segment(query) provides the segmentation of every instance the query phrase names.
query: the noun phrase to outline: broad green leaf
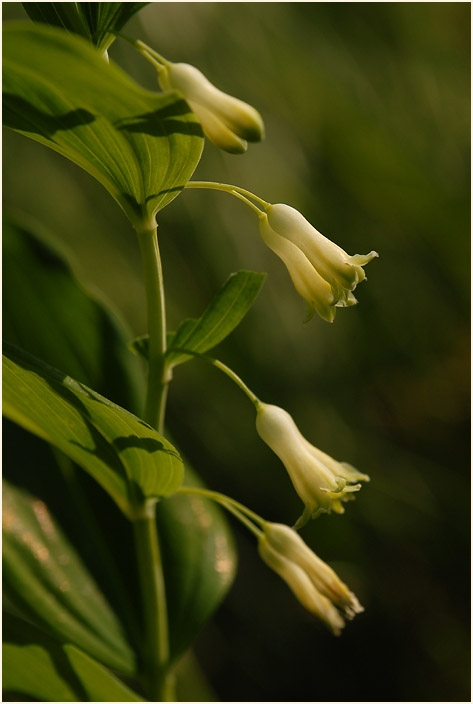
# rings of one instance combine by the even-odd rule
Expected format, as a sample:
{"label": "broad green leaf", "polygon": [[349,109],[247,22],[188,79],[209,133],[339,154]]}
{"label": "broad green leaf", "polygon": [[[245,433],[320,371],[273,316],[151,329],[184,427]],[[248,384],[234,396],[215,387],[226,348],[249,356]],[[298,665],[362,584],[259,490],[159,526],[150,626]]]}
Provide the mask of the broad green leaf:
{"label": "broad green leaf", "polygon": [[[5,332],[15,331],[15,339],[53,365],[71,373],[72,368],[82,370],[82,381],[104,393],[109,386],[107,373],[101,375],[82,342],[83,338],[100,339],[104,325],[102,320],[83,299],[87,294],[73,277],[68,279],[69,266],[61,264],[56,250],[51,264],[51,257],[42,255],[44,238],[32,237],[32,232],[5,227],[4,279],[5,287],[4,308],[15,315],[15,326],[10,325],[10,315],[4,316]],[[71,484],[62,476],[46,444],[14,424],[4,432],[4,472],[16,482],[21,482],[53,509],[56,517],[72,536],[90,570],[101,578],[102,590],[106,587],[108,599],[113,598],[117,612],[136,621],[139,603],[130,585],[130,565],[135,565],[135,555],[127,538],[129,523],[106,497],[91,494],[93,483],[85,473],[70,476]],[[222,511],[211,501],[204,499],[196,502],[193,496],[183,495],[177,500],[162,501],[158,508],[158,526],[162,549],[166,562],[165,572],[173,637],[171,645],[174,658],[191,643],[203,623],[224,597],[234,573],[236,560],[231,533]],[[122,334],[122,342],[107,348],[107,356],[101,354],[101,363],[123,370],[109,382],[115,384],[114,392],[127,406],[134,376],[127,365],[120,363],[121,350],[129,338],[122,326],[118,326],[117,335]],[[131,606],[122,606],[123,599],[115,599],[114,594],[118,587],[127,590]],[[186,462],[185,476],[187,484],[197,484],[197,477]],[[100,541],[97,526],[91,531],[91,516],[101,522],[104,546]],[[58,299],[64,299],[64,317],[56,312],[60,300],[54,301],[56,290]],[[115,571],[109,560],[118,560],[120,577],[113,578]],[[92,505],[76,504],[81,492]],[[43,311],[35,299],[42,299],[45,304]],[[67,332],[65,345],[62,333],[63,329]],[[66,319],[69,310],[72,322]],[[31,280],[31,291],[26,280]],[[99,553],[97,560],[93,548]],[[22,274],[22,262],[26,271]]]}
{"label": "broad green leaf", "polygon": [[5,25],[3,43],[3,121],[8,127],[53,149],[80,166],[100,181],[120,205],[135,228],[150,227],[156,213],[177,195],[191,176],[200,158],[203,142],[200,125],[184,100],[177,92],[155,93],[143,90],[113,63],[107,63],[96,49],[80,37],[46,25],[14,22]]}
{"label": "broad green leaf", "polygon": [[4,692],[31,696],[35,701],[83,701],[83,693],[75,681],[71,682],[71,670],[69,662],[62,649],[61,644],[32,625],[7,613],[3,613],[2,688]]}
{"label": "broad green leaf", "polygon": [[174,493],[181,483],[183,466],[179,455],[169,442],[143,421],[117,406],[87,387],[5,342],[3,373],[3,409],[6,416],[26,429],[53,444],[89,473],[110,495],[126,515],[130,515],[135,505],[147,497],[163,497]]}
{"label": "broad green leaf", "polygon": [[[242,271],[231,274],[199,319],[187,319],[182,322],[175,334],[168,336],[168,345],[167,362],[170,368],[191,359],[191,355],[185,354],[184,349],[199,354],[207,352],[222,341],[237,327],[252,305],[265,279],[265,274],[248,271]],[[148,355],[148,338],[144,336],[132,341],[131,348],[146,359]]]}
{"label": "broad green leaf", "polygon": [[[170,640],[172,659],[176,658],[188,648],[228,592],[235,574],[237,559],[233,537],[219,507],[213,502],[201,496],[186,494],[178,494],[157,505],[157,521],[163,559],[170,627]],[[202,487],[202,483],[186,461],[184,485]]]}
{"label": "broad green leaf", "polygon": [[146,701],[119,680],[109,671],[99,663],[88,655],[72,645],[64,645],[63,648],[72,668],[82,685],[87,695],[87,701],[96,702],[127,702]]}
{"label": "broad green leaf", "polygon": [[122,626],[75,550],[63,534],[43,501],[3,481],[3,582],[6,607],[25,616],[28,620],[59,640],[72,642],[111,667],[129,673],[135,671],[134,655],[126,640]]}
{"label": "broad green leaf", "polygon": [[117,315],[83,288],[77,280],[62,253],[51,242],[51,236],[44,232],[35,224],[17,220],[3,219],[3,334],[4,338],[54,367],[62,369],[73,378],[99,391],[103,395],[134,413],[141,408],[143,381],[138,359],[126,349],[124,341],[130,339],[127,327]]}
{"label": "broad green leaf", "polygon": [[140,642],[139,615],[136,597],[128,587],[136,578],[133,574],[135,563],[135,556],[130,552],[121,570],[117,564],[125,546],[132,540],[132,527],[113,501],[96,481],[56,448],[10,421],[3,418],[2,476],[12,484],[45,504],[59,527],[76,550],[83,564],[93,577],[113,610],[120,620],[130,646],[137,652]]}
{"label": "broad green leaf", "polygon": [[26,2],[22,4],[29,17],[34,21],[56,26],[78,34],[86,38],[102,50],[106,50],[114,40],[114,36],[110,32],[121,30],[128,20],[138,11],[149,3],[136,3],[132,2],[118,3],[99,2],[91,3],[64,2],[58,3],[40,2]]}

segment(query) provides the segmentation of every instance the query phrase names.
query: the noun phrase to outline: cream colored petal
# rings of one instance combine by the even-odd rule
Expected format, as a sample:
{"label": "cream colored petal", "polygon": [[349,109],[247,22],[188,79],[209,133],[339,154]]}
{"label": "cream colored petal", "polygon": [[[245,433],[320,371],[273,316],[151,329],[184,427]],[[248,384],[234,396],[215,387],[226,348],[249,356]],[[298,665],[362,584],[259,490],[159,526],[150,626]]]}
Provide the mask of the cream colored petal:
{"label": "cream colored petal", "polygon": [[248,104],[221,91],[212,84],[200,70],[189,64],[178,63],[172,64],[159,72],[158,76],[161,87],[167,90],[171,88],[179,90],[197,113],[194,106],[199,105],[207,111],[214,114],[226,127],[230,131],[243,140],[260,141],[264,136],[264,123],[258,111]]}
{"label": "cream colored petal", "polygon": [[358,255],[351,257],[340,247],[324,236],[305,219],[300,212],[290,206],[283,204],[275,204],[267,207],[268,220],[270,225],[276,232],[296,245],[305,255],[318,272],[333,288],[334,296],[337,302],[342,298],[339,289],[353,290],[356,286],[365,276],[361,265],[368,263],[377,254],[373,252],[366,256]]}
{"label": "cream colored petal", "polygon": [[297,291],[306,301],[321,317],[329,322],[333,321],[335,315],[334,298],[330,284],[322,278],[300,249],[287,239],[279,235],[269,224],[267,216],[263,215],[260,219],[260,233],[265,242],[282,260],[286,266]]}
{"label": "cream colored petal", "polygon": [[328,598],[320,594],[303,569],[291,561],[282,556],[267,543],[264,538],[259,541],[259,552],[265,563],[282,577],[301,604],[311,613],[323,621],[332,631],[335,635],[339,635],[344,625],[344,620]]}
{"label": "cream colored petal", "polygon": [[214,114],[199,104],[189,100],[189,104],[199,120],[205,135],[214,145],[230,153],[238,154],[246,151],[248,146],[246,141],[242,139],[235,134]]}
{"label": "cream colored petal", "polygon": [[319,592],[330,600],[350,618],[363,610],[356,597],[340,579],[332,568],[331,568],[313,552],[295,531],[283,524],[268,523],[265,527],[265,535],[271,548],[301,568],[307,575]]}

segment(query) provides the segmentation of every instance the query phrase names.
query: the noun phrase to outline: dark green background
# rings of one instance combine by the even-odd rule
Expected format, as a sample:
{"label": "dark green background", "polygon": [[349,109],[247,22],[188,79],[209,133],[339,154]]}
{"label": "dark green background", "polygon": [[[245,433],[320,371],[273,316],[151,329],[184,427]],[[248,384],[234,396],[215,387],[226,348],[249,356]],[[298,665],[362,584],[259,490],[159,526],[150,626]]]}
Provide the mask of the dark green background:
{"label": "dark green background", "polygon": [[[470,8],[468,3],[152,3],[127,25],[127,33],[145,41],[170,59],[196,64],[218,86],[258,107],[265,120],[268,138],[242,156],[225,155],[208,143],[195,177],[236,183],[273,202],[288,202],[351,254],[376,249],[381,257],[366,267],[369,281],[357,289],[358,307],[339,311],[333,326],[317,318],[303,326],[304,308],[282,263],[261,243],[254,214],[226,194],[196,191],[184,193],[159,215],[170,329],[186,316],[198,315],[230,272],[246,268],[270,273],[257,303],[240,328],[219,350],[219,357],[231,365],[264,400],[286,407],[310,440],[339,459],[347,460],[372,477],[343,516],[323,516],[305,528],[302,536],[354,589],[366,609],[336,640],[302,610],[282,582],[261,563],[250,536],[235,525],[241,564],[232,592],[197,642],[197,655],[219,699],[237,701],[465,701],[469,699],[469,259],[469,52]],[[145,310],[138,245],[125,217],[99,184],[55,153],[8,131],[4,138],[4,210],[30,213],[67,244],[79,276],[113,301],[137,334],[145,333]],[[241,393],[217,371],[196,361],[176,370],[169,401],[168,425],[175,439],[211,488],[227,492],[271,520],[292,523],[302,508],[281,464],[255,434],[253,409]],[[126,44],[116,41],[109,54],[145,87],[156,87],[154,70]],[[4,4],[4,19],[25,16],[20,4]]]}

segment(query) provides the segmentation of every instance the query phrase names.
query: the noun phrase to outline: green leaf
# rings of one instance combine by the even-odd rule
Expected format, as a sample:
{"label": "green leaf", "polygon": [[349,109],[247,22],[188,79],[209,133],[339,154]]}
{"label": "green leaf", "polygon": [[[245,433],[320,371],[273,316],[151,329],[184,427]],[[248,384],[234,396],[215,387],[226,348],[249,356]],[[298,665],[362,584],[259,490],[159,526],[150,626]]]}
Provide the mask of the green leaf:
{"label": "green leaf", "polygon": [[136,3],[132,2],[120,3],[97,2],[93,3],[78,3],[74,2],[48,3],[27,2],[22,4],[29,17],[34,21],[56,26],[78,34],[92,42],[101,50],[106,50],[115,38],[110,32],[118,32],[133,15],[148,3]]}
{"label": "green leaf", "polygon": [[[178,494],[159,503],[157,507],[157,521],[163,559],[169,617],[171,655],[174,660],[189,647],[203,626],[212,615],[227,593],[235,575],[237,559],[233,537],[220,508],[211,500],[195,495]],[[204,486],[186,461],[184,483],[188,486]]]}
{"label": "green leaf", "polygon": [[5,342],[3,373],[3,408],[6,416],[26,429],[56,446],[91,475],[110,495],[125,514],[132,517],[134,507],[148,497],[163,497],[174,493],[181,483],[183,470],[182,462],[177,452],[169,442],[143,421],[117,406],[87,387]]}
{"label": "green leaf", "polygon": [[83,168],[101,182],[119,204],[136,229],[149,228],[157,211],[170,202],[182,189],[191,176],[200,158],[203,142],[200,125],[184,100],[177,92],[153,93],[142,89],[113,63],[107,63],[96,49],[80,37],[43,24],[9,23],[4,26],[3,51],[3,121],[8,127],[55,150]]}
{"label": "green leaf", "polygon": [[48,2],[25,2],[21,4],[29,17],[36,22],[40,22],[61,28],[78,34],[90,40],[91,36],[89,28],[82,14],[78,8],[79,3],[73,2],[50,3]]}
{"label": "green leaf", "polygon": [[4,481],[3,486],[3,550],[4,556],[3,577],[4,593],[6,608],[22,616],[59,640],[72,642],[106,664],[121,671],[131,673],[135,668],[134,655],[125,637],[122,626],[75,550],[63,534],[44,502]]}
{"label": "green leaf", "polygon": [[[4,286],[9,298],[3,302],[8,314],[4,319],[5,332],[15,332],[15,340],[29,346],[29,351],[45,357],[46,361],[70,372],[72,368],[83,371],[81,380],[103,392],[108,387],[107,373],[100,374],[100,366],[115,366],[124,371],[109,381],[116,385],[115,394],[126,400],[131,384],[128,366],[114,359],[129,337],[121,325],[117,330],[117,337],[122,336],[113,347],[105,346],[99,362],[94,362],[83,339],[101,340],[109,329],[102,324],[103,316],[97,315],[86,301],[88,295],[71,274],[56,248],[44,247],[45,236],[33,237],[23,224],[5,227],[4,273],[9,277]],[[231,531],[221,510],[211,501],[187,494],[158,503],[157,521],[163,558],[172,633],[171,644],[172,657],[176,659],[193,641],[202,626],[224,597],[232,581],[236,560]],[[17,482],[25,484],[49,506],[71,536],[93,574],[97,576],[109,599],[113,598],[113,590],[109,583],[109,566],[103,575],[102,565],[107,565],[107,553],[119,561],[120,576],[114,582],[129,591],[132,604],[126,611],[136,622],[138,613],[130,613],[138,603],[130,581],[130,566],[135,566],[135,555],[127,539],[128,523],[110,502],[103,502],[108,497],[91,495],[92,481],[82,471],[68,491],[67,477],[59,475],[45,444],[17,426],[12,426],[4,435],[6,441],[4,471]],[[101,521],[108,549],[103,550],[103,546],[87,532],[90,522],[89,512],[75,502],[79,488],[93,501],[90,508],[99,520],[105,512],[107,520]],[[186,461],[185,476],[186,484],[199,484],[197,477]],[[114,600],[116,611],[124,618],[122,602]],[[98,560],[91,556],[91,540],[96,551],[101,551]],[[76,530],[76,524],[82,522],[81,530]],[[14,315],[14,325],[10,324],[10,316]],[[129,637],[135,642],[131,631]]]}
{"label": "green leaf", "polygon": [[242,320],[252,305],[264,282],[266,274],[247,271],[241,271],[231,275],[211,302],[200,318],[186,320],[181,323],[171,343],[171,348],[168,354],[168,361],[172,367],[189,359],[188,355],[179,353],[179,349],[188,350],[201,354],[209,350],[218,344],[234,330]]}
{"label": "green leaf", "polygon": [[4,641],[2,649],[2,687],[4,692],[27,695],[38,701],[60,702],[65,701],[82,701],[82,691],[76,686],[76,682],[71,682],[71,667],[59,643],[35,627],[19,618],[3,613],[3,633]]}
{"label": "green leaf", "polygon": [[106,50],[113,41],[115,37],[110,32],[119,32],[133,15],[149,3],[147,2],[89,2],[78,3],[78,8],[88,25],[92,40],[100,50]]}
{"label": "green leaf", "polygon": [[[4,283],[8,298],[4,297],[4,333],[16,333],[14,339],[51,364],[72,374],[72,370],[82,371],[81,381],[103,393],[113,384],[116,396],[126,405],[135,376],[126,364],[120,362],[128,335],[121,324],[117,329],[117,344],[106,345],[111,328],[103,324],[105,313],[97,315],[86,300],[88,295],[72,275],[67,264],[61,262],[57,249],[43,251],[45,236],[35,237],[22,226],[6,226],[4,232]],[[135,565],[135,556],[126,537],[129,530],[128,523],[111,502],[104,503],[105,496],[92,494],[93,481],[82,471],[68,487],[75,475],[62,476],[46,444],[13,423],[4,433],[4,472],[41,497],[72,538],[93,574],[99,577],[109,600],[113,599],[116,588],[128,589],[130,605],[125,607],[122,600],[113,600],[117,613],[137,622],[137,599],[129,585],[130,565]],[[158,526],[164,559],[172,635],[171,649],[174,659],[190,644],[205,620],[224,598],[235,570],[236,559],[231,532],[222,511],[211,501],[183,495],[160,503],[158,507]],[[92,528],[90,514],[102,523],[105,545],[100,544],[97,529]],[[197,476],[186,461],[185,478],[187,484],[198,484]],[[87,345],[81,343],[88,338],[99,351],[99,362],[92,359]],[[114,573],[109,564],[110,559],[118,560],[121,577],[109,580]],[[109,380],[107,370],[101,373],[101,366],[114,367],[122,371]],[[78,505],[79,488],[92,504],[88,511],[84,503]],[[14,326],[9,320],[14,315]]]}
{"label": "green leaf", "polygon": [[51,236],[40,228],[24,219],[15,221],[4,218],[3,229],[3,332],[4,338],[54,367],[61,369],[78,381],[86,384],[125,408],[134,412],[141,408],[144,384],[138,360],[126,349],[125,342],[130,334],[121,318],[83,288],[74,275],[62,252],[51,244]]}
{"label": "green leaf", "polygon": [[65,645],[63,648],[75,673],[80,681],[87,695],[87,701],[94,702],[124,702],[145,701],[119,680],[110,672],[95,660],[72,645]]}
{"label": "green leaf", "polygon": [[[199,319],[186,319],[180,325],[176,333],[168,335],[168,343],[167,364],[172,367],[187,361],[191,359],[191,355],[185,354],[184,349],[201,355],[213,348],[229,335],[240,323],[252,305],[264,282],[266,274],[247,271],[232,273]],[[130,346],[138,354],[147,359],[148,355],[148,336],[142,336],[133,341]]]}

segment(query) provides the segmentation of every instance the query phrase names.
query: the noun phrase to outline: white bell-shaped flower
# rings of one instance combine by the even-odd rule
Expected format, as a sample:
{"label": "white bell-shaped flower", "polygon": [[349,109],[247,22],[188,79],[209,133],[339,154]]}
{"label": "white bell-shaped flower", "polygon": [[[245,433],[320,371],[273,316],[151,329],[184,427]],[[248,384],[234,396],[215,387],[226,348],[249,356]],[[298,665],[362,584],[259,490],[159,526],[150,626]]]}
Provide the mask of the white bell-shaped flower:
{"label": "white bell-shaped flower", "polygon": [[296,597],[306,609],[325,623],[335,635],[339,635],[344,625],[344,617],[350,619],[363,610],[356,597],[340,579],[333,570],[312,551],[294,530],[282,524],[265,523],[258,545],[259,553],[265,562],[284,579]]}
{"label": "white bell-shaped flower", "polygon": [[366,255],[350,255],[315,229],[296,209],[284,204],[268,204],[265,208],[265,212],[260,215],[260,232],[264,241],[285,263],[297,290],[311,308],[316,310],[321,317],[330,322],[334,319],[336,307],[344,307],[352,305],[357,302],[353,292],[359,282],[365,279],[365,273],[362,267],[379,255],[373,251]]}
{"label": "white bell-shaped flower", "polygon": [[353,498],[353,493],[361,488],[360,481],[369,481],[369,477],[359,472],[349,464],[335,460],[312,445],[303,437],[290,414],[280,407],[263,403],[257,406],[256,428],[258,433],[265,443],[278,455],[287,470],[296,491],[305,505],[304,511],[294,527],[299,528],[323,512],[344,513],[343,503]]}
{"label": "white bell-shaped flower", "polygon": [[163,90],[179,90],[201,123],[204,133],[213,144],[229,153],[242,153],[246,151],[248,141],[253,142],[262,140],[264,136],[264,123],[258,111],[248,104],[217,89],[204,75],[200,70],[190,64],[166,62],[166,65],[158,68],[158,81]]}

